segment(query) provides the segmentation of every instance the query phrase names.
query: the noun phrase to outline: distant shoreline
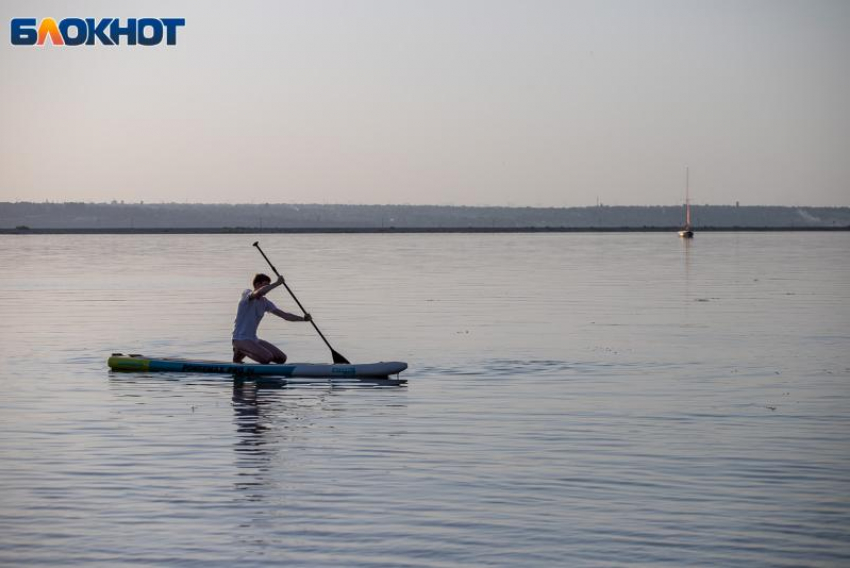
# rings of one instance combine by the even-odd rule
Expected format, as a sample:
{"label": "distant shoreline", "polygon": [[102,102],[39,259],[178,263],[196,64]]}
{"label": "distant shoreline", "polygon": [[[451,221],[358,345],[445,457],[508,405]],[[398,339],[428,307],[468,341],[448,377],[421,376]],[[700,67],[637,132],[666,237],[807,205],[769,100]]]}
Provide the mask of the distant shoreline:
{"label": "distant shoreline", "polygon": [[[28,230],[34,234],[226,234],[261,233],[273,234],[348,233],[505,233],[588,232],[656,232],[677,231],[685,221],[686,213],[682,206],[609,206],[558,208],[469,207],[402,205],[245,204],[239,205],[199,204],[113,204],[0,202],[0,234]],[[692,205],[694,225],[698,231],[728,230],[847,230],[850,225],[850,207],[833,208],[768,206],[701,206],[697,208]]]}
{"label": "distant shoreline", "polygon": [[[70,234],[91,235],[120,235],[187,234],[413,234],[436,233],[474,234],[499,233],[608,233],[629,232],[633,233],[678,232],[681,227],[438,227],[411,227],[389,228],[355,227],[346,228],[334,227],[266,228],[254,227],[225,227],[221,228],[26,228],[0,228],[0,235],[66,235]],[[850,231],[850,226],[824,227],[773,227],[769,226],[755,227],[694,227],[695,233],[706,232],[825,232]]]}

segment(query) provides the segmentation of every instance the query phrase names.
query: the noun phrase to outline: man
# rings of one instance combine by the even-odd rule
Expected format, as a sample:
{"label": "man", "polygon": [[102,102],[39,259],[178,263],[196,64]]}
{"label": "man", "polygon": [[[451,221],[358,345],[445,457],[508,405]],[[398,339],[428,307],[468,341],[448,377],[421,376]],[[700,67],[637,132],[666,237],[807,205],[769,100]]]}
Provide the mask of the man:
{"label": "man", "polygon": [[311,321],[311,316],[307,313],[303,317],[280,310],[265,296],[273,289],[283,284],[284,280],[281,275],[273,284],[270,277],[264,274],[257,274],[253,280],[253,290],[245,289],[239,302],[232,339],[233,351],[233,362],[241,363],[246,356],[262,364],[276,363],[281,364],[286,362],[288,356],[274,345],[257,337],[257,329],[265,313],[269,312],[288,321]]}

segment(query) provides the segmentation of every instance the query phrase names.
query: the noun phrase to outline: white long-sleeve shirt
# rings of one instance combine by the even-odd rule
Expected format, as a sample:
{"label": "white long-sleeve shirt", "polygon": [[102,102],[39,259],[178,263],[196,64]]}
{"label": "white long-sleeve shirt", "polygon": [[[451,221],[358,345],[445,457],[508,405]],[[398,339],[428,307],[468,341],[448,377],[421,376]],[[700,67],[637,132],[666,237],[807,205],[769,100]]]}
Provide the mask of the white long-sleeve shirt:
{"label": "white long-sleeve shirt", "polygon": [[237,313],[234,324],[233,340],[256,340],[258,327],[265,313],[277,309],[274,303],[264,296],[255,299],[251,299],[252,290],[246,288],[243,292],[238,305]]}

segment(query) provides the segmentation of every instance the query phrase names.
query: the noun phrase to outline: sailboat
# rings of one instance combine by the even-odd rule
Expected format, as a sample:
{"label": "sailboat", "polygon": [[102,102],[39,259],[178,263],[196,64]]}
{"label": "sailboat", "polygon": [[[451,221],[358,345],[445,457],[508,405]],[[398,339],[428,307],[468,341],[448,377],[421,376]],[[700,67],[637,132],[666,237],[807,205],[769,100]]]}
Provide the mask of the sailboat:
{"label": "sailboat", "polygon": [[693,238],[694,234],[691,224],[689,193],[689,168],[686,167],[686,208],[685,225],[678,233],[679,237],[688,239]]}

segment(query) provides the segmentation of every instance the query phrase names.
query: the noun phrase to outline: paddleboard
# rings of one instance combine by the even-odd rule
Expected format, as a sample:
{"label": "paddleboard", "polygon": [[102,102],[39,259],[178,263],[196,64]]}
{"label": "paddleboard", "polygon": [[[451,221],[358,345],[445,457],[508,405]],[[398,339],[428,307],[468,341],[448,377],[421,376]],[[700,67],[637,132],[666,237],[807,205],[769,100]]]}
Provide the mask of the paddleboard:
{"label": "paddleboard", "polygon": [[396,375],[407,368],[407,364],[403,362],[384,362],[346,365],[338,364],[315,364],[309,363],[263,364],[239,363],[171,358],[156,358],[135,354],[126,355],[115,352],[106,362],[112,371],[141,372],[165,372],[235,374],[245,376],[263,376],[319,378],[387,378],[391,375]]}

